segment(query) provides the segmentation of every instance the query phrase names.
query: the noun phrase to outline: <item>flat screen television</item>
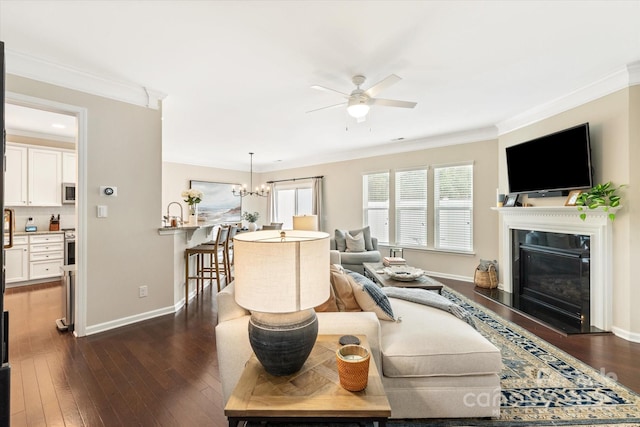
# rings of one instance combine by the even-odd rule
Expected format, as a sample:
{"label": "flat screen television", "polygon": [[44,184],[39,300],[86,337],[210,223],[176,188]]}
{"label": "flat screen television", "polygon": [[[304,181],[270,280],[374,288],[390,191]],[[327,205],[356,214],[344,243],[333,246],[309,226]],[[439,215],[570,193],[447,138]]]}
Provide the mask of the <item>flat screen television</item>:
{"label": "flat screen television", "polygon": [[591,188],[593,184],[593,176],[590,145],[589,124],[585,123],[580,125],[515,145],[506,148],[507,173],[510,193],[522,194],[526,193],[531,197],[557,196],[566,195],[567,191],[576,189]]}

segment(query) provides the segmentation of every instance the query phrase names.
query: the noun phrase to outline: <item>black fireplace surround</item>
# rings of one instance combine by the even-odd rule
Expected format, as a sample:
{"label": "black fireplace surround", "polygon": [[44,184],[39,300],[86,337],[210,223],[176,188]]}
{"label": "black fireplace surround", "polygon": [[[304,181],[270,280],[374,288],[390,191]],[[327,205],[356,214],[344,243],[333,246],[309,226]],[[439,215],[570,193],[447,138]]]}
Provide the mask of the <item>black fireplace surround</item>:
{"label": "black fireplace surround", "polygon": [[585,333],[594,332],[590,320],[590,237],[585,235],[564,234],[529,230],[512,230],[512,282],[513,286],[512,303],[513,307],[545,322],[567,333]]}

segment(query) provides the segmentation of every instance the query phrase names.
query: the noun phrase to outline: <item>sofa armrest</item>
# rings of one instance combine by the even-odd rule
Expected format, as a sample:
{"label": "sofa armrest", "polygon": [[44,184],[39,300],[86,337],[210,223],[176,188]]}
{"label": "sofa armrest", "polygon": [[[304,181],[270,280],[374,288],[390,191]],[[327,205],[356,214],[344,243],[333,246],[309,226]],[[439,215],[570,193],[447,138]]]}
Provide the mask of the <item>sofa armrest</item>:
{"label": "sofa armrest", "polygon": [[237,304],[235,300],[234,291],[235,283],[233,282],[222,289],[216,296],[218,315],[217,320],[219,324],[226,321],[250,315],[250,312]]}
{"label": "sofa armrest", "polygon": [[339,251],[335,250],[330,250],[330,264],[341,264],[341,255]]}

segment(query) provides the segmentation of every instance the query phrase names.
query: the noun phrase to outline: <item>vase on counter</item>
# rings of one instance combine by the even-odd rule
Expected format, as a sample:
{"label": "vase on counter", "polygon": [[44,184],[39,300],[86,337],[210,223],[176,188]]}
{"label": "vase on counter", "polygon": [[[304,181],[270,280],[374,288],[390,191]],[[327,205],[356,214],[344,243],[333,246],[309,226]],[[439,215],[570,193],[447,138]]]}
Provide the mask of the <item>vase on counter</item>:
{"label": "vase on counter", "polygon": [[251,232],[253,232],[257,230],[257,226],[255,222],[249,222],[248,226],[248,230]]}
{"label": "vase on counter", "polygon": [[192,226],[197,226],[198,224],[198,205],[196,202],[195,204],[189,205],[189,225]]}

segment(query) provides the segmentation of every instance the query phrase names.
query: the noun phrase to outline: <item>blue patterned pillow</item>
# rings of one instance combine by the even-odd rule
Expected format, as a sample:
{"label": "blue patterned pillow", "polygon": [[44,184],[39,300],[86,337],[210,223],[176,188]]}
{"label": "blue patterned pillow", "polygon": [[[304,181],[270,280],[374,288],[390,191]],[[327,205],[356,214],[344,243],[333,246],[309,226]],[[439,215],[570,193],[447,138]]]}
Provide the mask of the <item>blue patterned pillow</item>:
{"label": "blue patterned pillow", "polygon": [[390,303],[387,297],[373,281],[356,272],[345,270],[351,280],[351,284],[353,289],[355,298],[358,304],[363,311],[373,311],[379,319],[393,321],[397,320],[394,314]]}

